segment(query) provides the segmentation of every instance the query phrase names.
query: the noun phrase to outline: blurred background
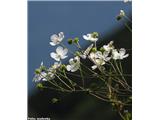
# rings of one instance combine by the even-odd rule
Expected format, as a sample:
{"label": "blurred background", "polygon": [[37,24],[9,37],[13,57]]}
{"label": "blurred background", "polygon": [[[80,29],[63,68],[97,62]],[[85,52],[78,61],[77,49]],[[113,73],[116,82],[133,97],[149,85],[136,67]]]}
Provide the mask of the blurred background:
{"label": "blurred background", "polygon": [[[67,39],[69,38],[80,37],[80,45],[85,49],[90,43],[89,41],[85,41],[82,37],[82,35],[92,32],[97,32],[101,35],[98,42],[98,46],[103,46],[101,45],[106,44],[110,41],[113,40],[117,48],[126,48],[128,53],[131,54],[129,58],[124,60],[122,64],[125,68],[125,72],[131,74],[132,72],[132,56],[131,58],[132,50],[132,33],[126,28],[124,24],[127,23],[131,28],[132,24],[125,19],[118,21],[117,22],[116,17],[121,9],[125,11],[127,16],[132,19],[132,3],[125,3],[122,1],[104,1],[80,2],[48,1],[36,1],[29,1],[28,4],[28,117],[49,117],[53,120],[116,120],[120,120],[119,115],[113,111],[111,106],[105,102],[99,100],[85,93],[78,93],[66,94],[54,91],[48,90],[38,90],[35,83],[32,80],[34,76],[34,70],[40,66],[41,61],[43,61],[44,65],[48,67],[54,63],[54,60],[50,56],[51,52],[55,51],[56,47],[50,46],[50,37],[52,34],[56,34],[60,32],[64,32],[65,38],[63,42],[69,49],[76,50],[76,47],[67,44]],[[60,101],[55,104],[52,103],[52,98],[59,98]],[[62,62],[67,63],[69,58],[73,55],[69,55],[68,59],[66,59]]]}

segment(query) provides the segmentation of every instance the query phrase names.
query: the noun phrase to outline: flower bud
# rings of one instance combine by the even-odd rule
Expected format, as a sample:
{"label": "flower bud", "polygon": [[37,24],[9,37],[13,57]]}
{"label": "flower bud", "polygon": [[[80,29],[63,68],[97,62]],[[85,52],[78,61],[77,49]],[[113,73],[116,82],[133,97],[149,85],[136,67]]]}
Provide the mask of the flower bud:
{"label": "flower bud", "polygon": [[77,37],[75,38],[74,39],[74,43],[76,43],[76,44],[79,42],[79,38]]}
{"label": "flower bud", "polygon": [[63,72],[66,68],[65,64],[62,64],[60,67],[60,68]]}
{"label": "flower bud", "polygon": [[40,69],[36,69],[35,72],[35,74],[40,74],[41,72],[41,70]]}
{"label": "flower bud", "polygon": [[76,56],[80,56],[81,55],[79,51],[76,51],[75,54]]}
{"label": "flower bud", "polygon": [[93,47],[91,51],[93,52],[96,52],[97,50],[97,48],[95,47],[94,48]]}
{"label": "flower bud", "polygon": [[43,84],[42,83],[38,83],[36,86],[37,88],[42,89],[43,88]]}
{"label": "flower bud", "polygon": [[98,32],[93,32],[92,35],[93,38],[97,38],[99,36]]}
{"label": "flower bud", "polygon": [[102,53],[106,50],[102,47],[101,46],[100,50]]}
{"label": "flower bud", "polygon": [[68,44],[72,44],[73,42],[73,40],[72,39],[68,39]]}
{"label": "flower bud", "polygon": [[122,18],[123,17],[119,15],[117,16],[116,17],[117,21],[121,20]]}

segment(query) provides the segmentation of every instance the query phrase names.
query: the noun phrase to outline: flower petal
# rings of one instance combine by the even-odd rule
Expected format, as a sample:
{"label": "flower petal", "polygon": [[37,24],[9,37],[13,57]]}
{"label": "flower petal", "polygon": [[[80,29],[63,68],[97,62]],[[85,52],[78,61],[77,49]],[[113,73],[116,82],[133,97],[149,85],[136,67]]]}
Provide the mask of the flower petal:
{"label": "flower petal", "polygon": [[57,61],[60,61],[60,59],[59,55],[55,54],[57,53],[52,52],[51,54],[50,52],[50,56]]}
{"label": "flower petal", "polygon": [[58,46],[56,49],[56,51],[58,55],[62,55],[63,53],[63,47],[62,46]]}
{"label": "flower petal", "polygon": [[66,67],[67,71],[71,71],[71,65],[67,65]]}
{"label": "flower petal", "polygon": [[120,55],[123,55],[121,56],[125,55],[126,51],[124,48],[121,48],[119,51]]}
{"label": "flower petal", "polygon": [[64,59],[68,57],[69,56],[61,56],[61,59]]}
{"label": "flower petal", "polygon": [[66,55],[68,53],[68,49],[66,48],[64,49],[63,50],[63,55]]}
{"label": "flower petal", "polygon": [[83,37],[85,40],[89,40],[87,35],[83,35]]}
{"label": "flower petal", "polygon": [[64,38],[64,34],[65,33],[61,32],[60,31],[59,36],[60,41],[62,41]]}
{"label": "flower petal", "polygon": [[50,35],[52,36],[50,38],[52,42],[53,39],[58,39],[58,36],[56,34],[52,34],[54,35]]}
{"label": "flower petal", "polygon": [[52,46],[53,46],[57,45],[53,42],[50,42],[51,47]]}
{"label": "flower petal", "polygon": [[74,61],[72,57],[69,61],[69,62],[71,65],[74,64]]}
{"label": "flower petal", "polygon": [[93,71],[94,70],[97,68],[97,65],[94,65],[91,67]]}

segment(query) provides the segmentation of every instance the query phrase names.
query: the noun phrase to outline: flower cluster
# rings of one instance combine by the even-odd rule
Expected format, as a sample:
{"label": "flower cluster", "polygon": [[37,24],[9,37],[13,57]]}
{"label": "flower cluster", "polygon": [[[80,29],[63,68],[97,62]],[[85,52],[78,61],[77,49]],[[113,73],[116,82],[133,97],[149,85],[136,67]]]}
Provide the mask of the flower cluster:
{"label": "flower cluster", "polygon": [[[105,45],[98,50],[97,51],[96,43],[98,39],[98,34],[97,32],[89,33],[86,35],[84,35],[82,36],[84,40],[90,41],[91,43],[86,49],[87,50],[77,51],[74,58],[69,59],[69,64],[66,65],[62,64],[62,60],[68,57],[68,50],[66,47],[62,47],[61,44],[63,43],[61,43],[64,38],[64,33],[62,32],[61,31],[58,35],[54,34],[51,36],[51,40],[50,45],[54,46],[59,45],[61,45],[56,48],[56,52],[51,52],[50,55],[56,62],[55,61],[54,65],[47,69],[41,62],[41,64],[40,68],[35,71],[37,71],[35,76],[34,79],[36,82],[41,80],[43,81],[47,81],[47,79],[53,79],[57,69],[62,67],[60,66],[64,65],[63,66],[67,71],[71,72],[75,72],[78,70],[80,70],[81,59],[89,59],[93,64],[91,67],[92,70],[98,69],[102,68],[105,69],[104,65],[106,64],[111,60],[122,60],[130,55],[128,54],[126,54],[126,50],[124,48],[118,49],[120,50],[116,49],[115,48],[113,44],[115,42],[111,41]],[[74,43],[80,46],[79,43],[79,38],[75,38]],[[70,42],[73,39],[69,39]],[[95,43],[92,43],[93,41]]]}

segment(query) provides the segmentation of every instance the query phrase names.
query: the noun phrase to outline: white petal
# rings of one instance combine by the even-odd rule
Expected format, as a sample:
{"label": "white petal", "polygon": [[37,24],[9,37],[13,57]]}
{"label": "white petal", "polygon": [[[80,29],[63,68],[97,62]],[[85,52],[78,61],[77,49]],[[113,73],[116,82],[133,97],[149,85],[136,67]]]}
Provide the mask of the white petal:
{"label": "white petal", "polygon": [[53,42],[50,42],[51,47],[52,46],[53,46],[57,45]]}
{"label": "white petal", "polygon": [[124,48],[121,48],[119,51],[120,55],[125,55],[126,51]]}
{"label": "white petal", "polygon": [[60,38],[55,34],[53,34],[50,38],[53,43],[49,43],[54,46],[60,43],[62,39]]}
{"label": "white petal", "polygon": [[87,35],[83,35],[83,37],[85,40],[89,40]]}
{"label": "white petal", "polygon": [[110,57],[106,57],[104,60],[107,62],[108,61],[112,58]]}
{"label": "white petal", "polygon": [[98,51],[95,53],[95,57],[98,58],[102,58],[102,52]]}
{"label": "white petal", "polygon": [[86,55],[88,55],[93,46],[93,44],[91,44],[84,52],[83,54]]}
{"label": "white petal", "polygon": [[74,72],[78,70],[79,68],[79,66],[75,65],[71,70],[71,72]]}
{"label": "white petal", "polygon": [[129,56],[129,54],[125,54],[127,55],[122,56],[122,60],[123,59]]}
{"label": "white petal", "polygon": [[43,66],[43,60],[40,65]]}
{"label": "white petal", "polygon": [[79,56],[83,59],[86,59],[87,56],[85,55],[81,55]]}
{"label": "white petal", "polygon": [[104,60],[100,59],[96,59],[95,62],[96,60],[97,65],[104,65],[105,64]]}
{"label": "white petal", "polygon": [[103,45],[103,47],[105,51],[109,51],[109,49],[108,45]]}
{"label": "white petal", "polygon": [[77,55],[74,59],[78,62],[80,59]]}
{"label": "white petal", "polygon": [[94,65],[91,67],[93,71],[94,70],[97,68],[97,65]]}
{"label": "white petal", "polygon": [[96,57],[95,53],[91,52],[89,56],[91,59],[95,59],[95,55]]}
{"label": "white petal", "polygon": [[71,65],[67,65],[66,67],[67,71],[71,71]]}
{"label": "white petal", "polygon": [[63,51],[63,55],[66,55],[68,53],[68,49],[66,47]]}
{"label": "white petal", "polygon": [[61,56],[61,59],[64,59],[68,57],[69,56]]}
{"label": "white petal", "polygon": [[108,51],[104,51],[103,56],[106,57],[110,54],[109,53]]}
{"label": "white petal", "polygon": [[56,49],[56,51],[58,55],[62,55],[63,53],[63,47],[62,46],[58,46]]}
{"label": "white petal", "polygon": [[55,54],[57,53],[52,52],[51,54],[50,52],[50,56],[57,61],[60,61],[60,59],[59,55]]}
{"label": "white petal", "polygon": [[91,39],[89,40],[94,42],[98,40],[98,38],[92,38],[94,37],[90,38]]}
{"label": "white petal", "polygon": [[60,31],[59,36],[60,41],[62,41],[64,37],[64,33],[62,31],[61,33]]}
{"label": "white petal", "polygon": [[54,39],[58,39],[58,36],[55,34],[54,34],[50,37],[51,41]]}

